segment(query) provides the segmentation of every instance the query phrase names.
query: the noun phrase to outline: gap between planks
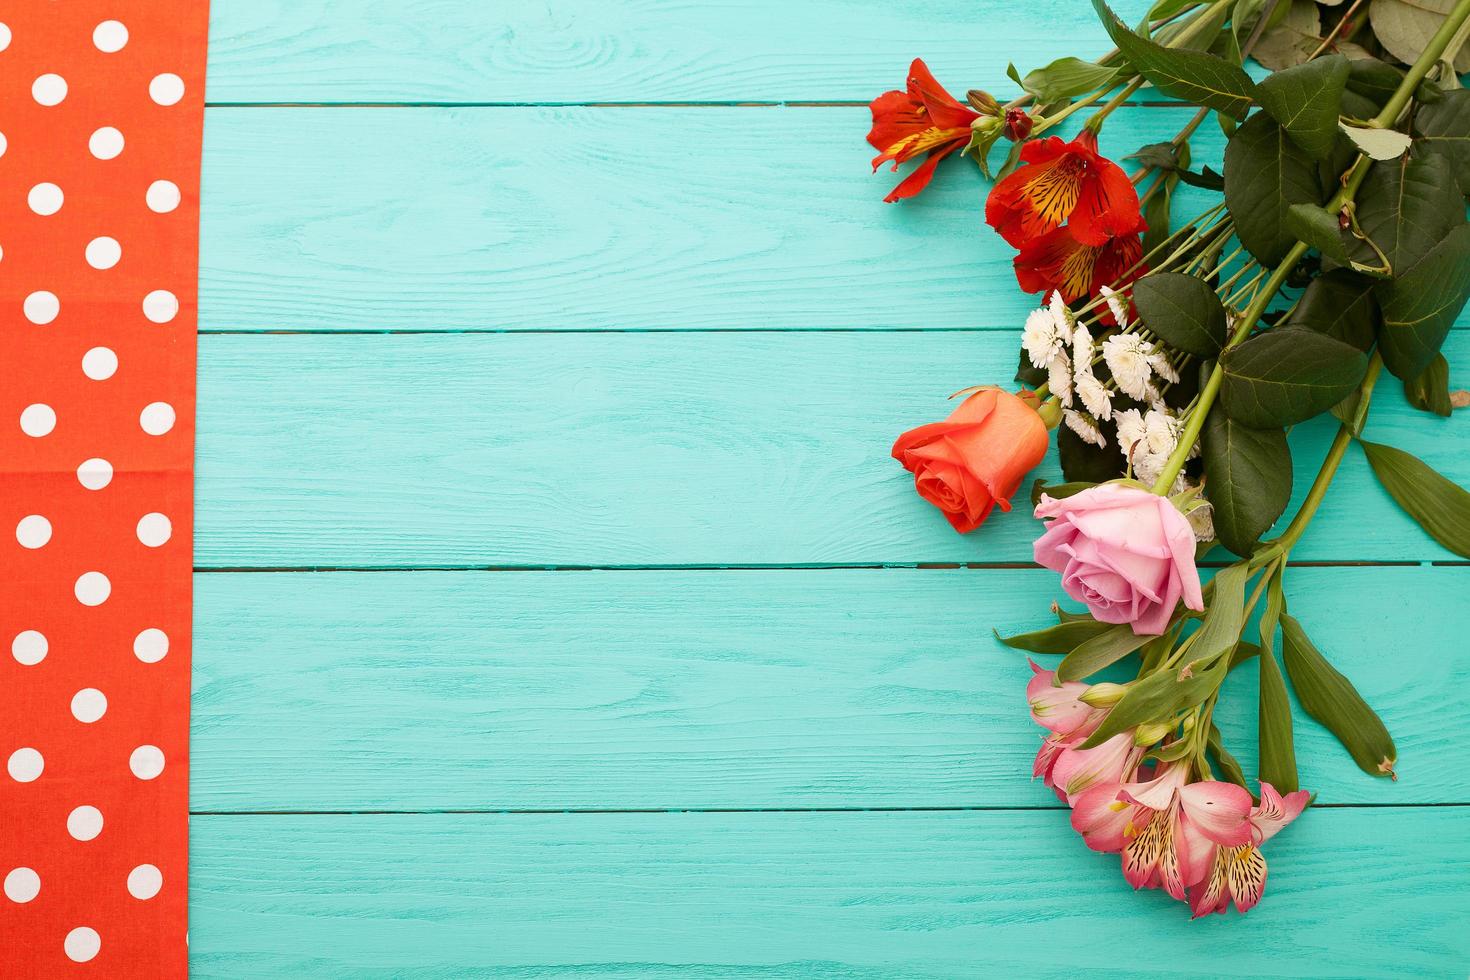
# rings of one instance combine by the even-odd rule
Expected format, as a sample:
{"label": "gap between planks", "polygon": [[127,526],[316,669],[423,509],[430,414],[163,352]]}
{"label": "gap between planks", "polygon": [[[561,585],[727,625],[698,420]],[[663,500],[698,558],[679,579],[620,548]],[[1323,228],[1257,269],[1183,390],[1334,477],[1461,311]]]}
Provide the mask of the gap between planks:
{"label": "gap between planks", "polygon": [[[530,564],[465,564],[412,566],[370,565],[271,566],[197,566],[192,569],[195,574],[283,574],[352,572],[365,573],[438,572],[573,572],[586,571],[653,572],[676,571],[705,572],[740,571],[772,571],[917,570],[1039,570],[1043,566],[1030,562],[909,562],[905,563],[839,563],[771,564],[749,563],[605,565],[581,564],[534,565]],[[1456,567],[1470,564],[1464,561],[1431,561],[1312,560],[1287,562],[1288,567],[1304,568],[1329,567],[1374,567],[1385,568]],[[1200,562],[1199,567],[1209,569],[1223,568],[1235,562],[1222,559]]]}
{"label": "gap between planks", "polygon": [[[799,807],[548,808],[351,809],[294,810],[280,809],[258,810],[230,810],[226,809],[190,810],[190,816],[373,816],[472,815],[502,816],[531,815],[715,814],[833,814],[987,812],[1068,812],[1069,808],[1061,805],[1041,806],[945,806]],[[1342,810],[1376,809],[1470,808],[1470,802],[1428,802],[1407,804],[1379,802],[1313,803],[1310,808]]]}
{"label": "gap between planks", "polygon": [[[304,108],[386,109],[421,108],[445,109],[472,108],[704,108],[716,109],[739,108],[867,108],[870,102],[857,100],[725,101],[711,100],[697,101],[474,101],[284,102],[227,101],[205,103],[205,109]],[[1124,106],[1148,108],[1169,108],[1192,107],[1186,103],[1164,100],[1125,101]]]}

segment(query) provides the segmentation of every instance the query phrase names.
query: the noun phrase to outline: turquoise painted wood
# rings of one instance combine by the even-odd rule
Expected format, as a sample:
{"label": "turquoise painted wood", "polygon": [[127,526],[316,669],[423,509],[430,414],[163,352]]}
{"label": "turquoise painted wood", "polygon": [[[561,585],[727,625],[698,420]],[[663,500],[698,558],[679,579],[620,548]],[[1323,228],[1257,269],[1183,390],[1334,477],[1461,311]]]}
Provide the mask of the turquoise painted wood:
{"label": "turquoise painted wood", "polygon": [[1122,879],[1115,858],[1085,851],[1059,811],[446,815],[196,817],[193,823],[192,967],[195,977],[657,977],[902,978],[1127,976],[1132,977],[1463,977],[1470,958],[1470,825],[1461,809],[1315,810],[1266,846],[1270,868],[1269,902],[1247,917],[1189,922],[1187,910],[1155,891],[1135,895]]}
{"label": "turquoise painted wood", "polygon": [[[206,397],[200,405],[198,563],[210,567],[862,564],[933,562],[1029,562],[1036,526],[1021,507],[968,536],[955,535],[939,513],[914,496],[911,478],[887,453],[899,431],[948,414],[947,394],[974,383],[1003,381],[1015,372],[1015,333],[797,333],[556,334],[397,336],[208,336],[201,339],[200,367]],[[1329,507],[1294,554],[1300,559],[1339,561],[1453,559],[1395,507],[1355,449],[1329,499],[1352,502],[1351,510]],[[1369,421],[1369,436],[1414,450],[1463,483],[1470,483],[1470,457],[1459,451],[1470,416],[1442,419],[1407,408],[1398,385],[1388,381]],[[1297,430],[1298,498],[1303,495],[1336,425],[1325,417]],[[1461,365],[1470,353],[1470,333],[1456,332],[1446,350]],[[1038,475],[1058,476],[1050,463]]]}
{"label": "turquoise painted wood", "polygon": [[[984,184],[968,163],[952,166],[920,201],[882,205],[892,174],[869,175],[865,104],[921,54],[952,89],[1002,86],[1004,66],[1108,47],[1084,0],[811,0],[544,0],[213,0],[202,231],[198,531],[191,894],[191,967],[197,977],[829,977],[1081,976],[1114,964],[1129,975],[1464,976],[1470,968],[1470,782],[1452,761],[1466,720],[1465,569],[1400,515],[1354,456],[1297,557],[1352,566],[1295,569],[1287,585],[1293,610],[1381,710],[1399,740],[1399,783],[1366,777],[1310,719],[1297,718],[1302,775],[1323,803],[1272,844],[1269,897],[1250,917],[1192,923],[1159,895],[1132,895],[1109,859],[1082,849],[1050,794],[1024,777],[1036,736],[1018,697],[1025,659],[989,638],[990,626],[1039,626],[1056,583],[1035,568],[847,567],[1027,563],[1034,525],[1020,512],[962,539],[918,499],[886,450],[897,430],[944,414],[949,390],[1009,377],[1028,299],[1016,292],[1006,247],[978,221]],[[1374,437],[1409,448],[1469,484],[1463,424],[1411,412],[1389,384],[1369,423]],[[1114,155],[1173,134],[1188,111],[1146,104],[1119,109],[1103,138]],[[1221,724],[1244,738],[1255,728],[1253,664],[1234,675]],[[1329,428],[1318,423],[1292,434],[1300,473],[1313,471]],[[1222,138],[1208,125],[1194,141],[1196,161],[1218,163]],[[1470,338],[1459,332],[1446,352],[1463,366]],[[573,566],[610,571],[452,571]]]}
{"label": "turquoise painted wood", "polygon": [[[695,4],[674,0],[559,0],[551,4],[495,0],[212,0],[209,99],[214,102],[412,102],[496,103],[633,102],[868,101],[882,89],[899,87],[910,60],[919,55],[959,94],[973,85],[1013,91],[1003,72],[1010,58],[1027,71],[1064,54],[1102,54],[1112,46],[1089,9],[1064,0],[984,6],[965,0],[921,0],[896,5],[878,0],[724,0]],[[1135,20],[1146,11],[1148,2],[1122,0],[1115,9]]]}
{"label": "turquoise painted wood", "polygon": [[[1054,574],[1035,569],[846,569],[761,571],[465,572],[199,575],[192,748],[192,806],[199,811],[608,809],[849,807],[1056,806],[1055,796],[1028,777],[1041,732],[1025,712],[1026,658],[990,638],[993,626],[1012,631],[1044,625],[1057,590]],[[1297,725],[1302,780],[1326,803],[1470,803],[1470,773],[1442,761],[1455,751],[1456,732],[1470,724],[1470,703],[1445,695],[1470,683],[1470,650],[1458,639],[1470,632],[1470,568],[1460,567],[1298,568],[1287,581],[1291,610],[1385,717],[1403,758],[1397,783],[1361,773],[1333,738],[1305,716]],[[1256,667],[1238,669],[1217,718],[1231,744],[1254,744]]]}

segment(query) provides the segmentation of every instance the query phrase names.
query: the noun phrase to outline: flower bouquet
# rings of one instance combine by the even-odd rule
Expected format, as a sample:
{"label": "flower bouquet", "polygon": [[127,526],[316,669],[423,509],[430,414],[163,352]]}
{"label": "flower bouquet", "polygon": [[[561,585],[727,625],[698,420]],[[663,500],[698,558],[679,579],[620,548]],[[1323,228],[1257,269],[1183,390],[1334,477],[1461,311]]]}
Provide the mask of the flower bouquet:
{"label": "flower bouquet", "polygon": [[[1343,457],[1355,443],[1390,496],[1440,544],[1470,558],[1470,495],[1412,455],[1364,437],[1372,396],[1387,371],[1420,410],[1446,416],[1467,397],[1450,391],[1441,345],[1470,294],[1470,97],[1455,73],[1470,68],[1470,0],[1408,5],[1397,1],[1159,0],[1135,29],[1092,0],[1115,49],[1093,62],[1067,57],[1025,74],[1008,72],[1023,92],[1005,105],[979,89],[955,99],[915,60],[904,88],[873,100],[874,167],[923,159],[886,197],[893,202],[920,194],[944,159],[970,156],[990,178],[993,149],[1009,144],[985,204],[985,221],[1011,245],[1018,286],[1042,300],[1022,328],[1018,393],[990,385],[967,389],[951,416],[900,435],[892,453],[915,477],[916,490],[964,534],[1009,504],[1056,434],[1064,483],[1031,489],[1035,516],[1046,522],[1033,551],[1086,613],[1059,612],[1056,626],[1003,640],[1021,651],[1062,656],[1052,669],[1033,664],[1027,694],[1033,720],[1046,730],[1033,770],[1071,808],[1071,823],[1091,849],[1120,854],[1126,881],[1188,902],[1194,915],[1252,908],[1262,896],[1268,871],[1260,846],[1304,810],[1310,795],[1298,786],[1288,679],[1302,708],[1332,732],[1366,773],[1393,778],[1397,750],[1384,724],[1290,614],[1286,578],[1292,551],[1322,504]],[[1145,86],[1199,108],[1173,140],[1135,148],[1132,174],[1101,152],[1098,138],[1112,112]],[[1251,658],[1259,661],[1259,779],[1249,781],[1211,721],[1227,674]],[[1329,411],[1339,429],[1300,506],[1287,518],[1294,474],[1287,429]],[[1189,140],[1213,116],[1227,137],[1222,170],[1192,167]],[[1219,195],[1218,202],[1176,225],[1170,200],[1181,182]],[[1204,583],[1196,562],[1218,545],[1235,556]],[[1137,669],[1124,684],[1091,679],[1125,660]],[[1071,139],[1049,132],[1089,108]]]}

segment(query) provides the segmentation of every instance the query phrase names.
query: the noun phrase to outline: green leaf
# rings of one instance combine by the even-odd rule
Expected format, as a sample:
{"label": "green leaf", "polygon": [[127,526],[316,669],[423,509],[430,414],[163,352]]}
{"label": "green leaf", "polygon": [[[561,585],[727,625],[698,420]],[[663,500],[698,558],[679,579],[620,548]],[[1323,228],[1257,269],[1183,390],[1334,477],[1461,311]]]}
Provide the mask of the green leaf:
{"label": "green leaf", "polygon": [[1204,660],[1231,649],[1238,643],[1244,623],[1244,586],[1251,573],[1247,563],[1236,563],[1217,572],[1214,578],[1214,594],[1190,649],[1190,660]]}
{"label": "green leaf", "polygon": [[1470,90],[1458,89],[1447,93],[1436,103],[1420,106],[1414,116],[1413,130],[1416,136],[1416,150],[1444,156],[1451,164],[1450,170],[1455,174],[1462,194],[1470,193]]}
{"label": "green leaf", "polygon": [[[1020,86],[1034,97],[1039,104],[1051,103],[1090,92],[1111,82],[1118,73],[1118,68],[1101,66],[1072,57],[1062,57],[1042,68],[1031,71],[1024,78],[1018,79]],[[1010,66],[1010,72],[1014,79],[1014,66]]]}
{"label": "green leaf", "polygon": [[1227,143],[1224,159],[1224,192],[1227,209],[1235,222],[1238,239],[1263,266],[1276,266],[1298,240],[1286,224],[1287,209],[1294,204],[1320,204],[1324,196],[1317,177],[1317,169],[1312,158],[1286,135],[1285,130],[1267,113],[1256,113],[1240,126]]}
{"label": "green leaf", "polygon": [[1348,78],[1349,67],[1347,59],[1340,55],[1331,55],[1273,73],[1257,85],[1256,97],[1261,107],[1273,117],[1308,155],[1319,160],[1331,153],[1335,142],[1342,93]]}
{"label": "green leaf", "polygon": [[1178,173],[1170,173],[1163,180],[1162,185],[1149,196],[1144,204],[1143,217],[1147,225],[1142,242],[1144,254],[1148,254],[1165,242],[1170,237],[1171,210],[1172,196],[1180,178]]}
{"label": "green leaf", "polygon": [[1056,500],[1064,499],[1082,491],[1094,487],[1096,483],[1077,481],[1047,485],[1043,479],[1036,479],[1033,483],[1030,496],[1033,508],[1039,504],[1041,495],[1045,494]]}
{"label": "green leaf", "polygon": [[1225,352],[1220,362],[1224,372],[1220,398],[1227,415],[1249,426],[1263,429],[1296,424],[1331,408],[1356,388],[1366,372],[1368,358],[1362,351],[1326,335],[1300,328],[1286,327],[1264,332]]}
{"label": "green leaf", "polygon": [[1218,540],[1231,551],[1243,557],[1250,555],[1262,536],[1282,514],[1290,499],[1292,486],[1292,460],[1285,433],[1282,429],[1253,429],[1229,418],[1221,408],[1215,407],[1207,417],[1202,436],[1206,496],[1213,506],[1213,522]]}
{"label": "green leaf", "polygon": [[1051,627],[1007,637],[1001,636],[997,631],[996,636],[1004,646],[1039,654],[1055,654],[1066,653],[1083,643],[1114,628],[1111,624],[1101,623],[1089,618],[1060,623]]}
{"label": "green leaf", "polygon": [[1160,142],[1145,145],[1123,159],[1133,159],[1145,166],[1163,170],[1176,170],[1181,166],[1178,148],[1171,142]]}
{"label": "green leaf", "polygon": [[1448,387],[1448,364],[1443,355],[1437,353],[1426,370],[1415,379],[1404,381],[1405,396],[1409,403],[1418,409],[1445,417],[1451,416],[1453,409]]}
{"label": "green leaf", "polygon": [[1364,440],[1360,443],[1377,478],[1402,509],[1439,543],[1461,557],[1470,558],[1470,492],[1443,476],[1413,455],[1397,448]]}
{"label": "green leaf", "polygon": [[1361,697],[1348,679],[1331,666],[1311,642],[1298,621],[1289,615],[1283,615],[1281,620],[1283,640],[1283,658],[1293,687],[1304,710],[1325,727],[1346,747],[1360,768],[1373,775],[1392,775],[1397,756],[1395,744],[1382,722]]}
{"label": "green leaf", "polygon": [[1122,55],[1142,75],[1164,93],[1202,106],[1207,106],[1235,118],[1243,118],[1253,101],[1255,85],[1240,67],[1208,53],[1180,48],[1168,48],[1137,35],[1113,14],[1104,0],[1093,0],[1093,4],[1105,28]]}
{"label": "green leaf", "polygon": [[1258,730],[1260,749],[1258,775],[1261,781],[1269,783],[1282,794],[1298,790],[1297,766],[1294,750],[1291,708],[1284,681],[1274,653],[1274,637],[1285,606],[1279,570],[1272,577],[1268,586],[1267,602],[1260,624],[1260,656]]}
{"label": "green leaf", "polygon": [[1384,314],[1378,342],[1386,366],[1399,379],[1417,378],[1428,367],[1470,294],[1470,225],[1461,224],[1410,269],[1399,271],[1395,279],[1378,283],[1375,289]]}
{"label": "green leaf", "polygon": [[1289,321],[1290,326],[1315,330],[1367,352],[1373,345],[1379,329],[1380,315],[1374,291],[1374,280],[1345,268],[1330,271],[1312,280],[1303,293]]}
{"label": "green leaf", "polygon": [[1213,756],[1221,774],[1226,780],[1249,789],[1242,767],[1230,752],[1224,748],[1222,737],[1218,728],[1212,722],[1207,742],[1208,749]]}
{"label": "green leaf", "polygon": [[1405,154],[1411,145],[1411,137],[1394,129],[1352,126],[1346,123],[1339,123],[1340,130],[1348,136],[1361,152],[1375,160],[1383,161],[1395,159]]}
{"label": "green leaf", "polygon": [[1200,0],[1157,0],[1147,14],[1147,20],[1152,21],[1167,18],[1197,5]]}
{"label": "green leaf", "polygon": [[1311,0],[1283,0],[1287,11],[1280,26],[1269,27],[1258,40],[1250,55],[1262,66],[1273,71],[1278,71],[1306,61],[1319,45],[1321,30],[1317,4]]}
{"label": "green leaf", "polygon": [[1064,682],[1084,679],[1125,657],[1141,647],[1151,637],[1135,634],[1128,623],[1112,626],[1085,641],[1070,652],[1059,664],[1056,674],[1058,680]]}
{"label": "green leaf", "polygon": [[[1356,215],[1360,228],[1382,252],[1395,277],[1410,268],[1439,243],[1455,227],[1465,222],[1463,201],[1457,190],[1448,161],[1442,156],[1430,154],[1417,158],[1406,157],[1372,164],[1356,197]],[[1366,261],[1377,261],[1376,254],[1359,245],[1359,257]]]}
{"label": "green leaf", "polygon": [[1224,180],[1223,176],[1208,166],[1203,166],[1198,173],[1188,170],[1179,170],[1178,175],[1183,182],[1192,186],[1214,191],[1222,191],[1224,186]]}
{"label": "green leaf", "polygon": [[1145,276],[1134,284],[1133,298],[1139,315],[1146,327],[1168,345],[1198,357],[1211,358],[1218,355],[1226,339],[1226,312],[1219,298],[1205,281],[1197,277],[1175,272],[1160,272]]}
{"label": "green leaf", "polygon": [[1347,248],[1342,238],[1337,216],[1314,204],[1293,204],[1288,208],[1285,223],[1287,229],[1297,240],[1317,249],[1321,254],[1344,265],[1350,261]]}
{"label": "green leaf", "polygon": [[1405,76],[1402,70],[1376,58],[1353,59],[1349,64],[1349,74],[1346,85],[1347,89],[1368,99],[1376,109],[1381,109],[1393,95]]}
{"label": "green leaf", "polygon": [[[1374,35],[1394,58],[1406,64],[1413,64],[1454,6],[1455,0],[1372,0],[1368,8]],[[1470,70],[1470,47],[1462,47],[1454,61],[1456,71],[1462,73]]]}

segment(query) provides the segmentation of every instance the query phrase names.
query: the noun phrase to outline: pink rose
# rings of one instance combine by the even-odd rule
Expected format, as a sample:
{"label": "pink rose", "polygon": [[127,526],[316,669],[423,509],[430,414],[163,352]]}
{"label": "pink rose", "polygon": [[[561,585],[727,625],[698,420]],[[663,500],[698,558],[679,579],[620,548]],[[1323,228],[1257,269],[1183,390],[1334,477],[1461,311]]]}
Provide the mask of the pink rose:
{"label": "pink rose", "polygon": [[1130,624],[1137,635],[1156,635],[1164,632],[1181,596],[1189,609],[1203,610],[1200,580],[1194,558],[1195,537],[1188,519],[1167,499],[1137,487],[1111,483],[1096,486],[1059,501],[1044,495],[1035,511],[1037,518],[1054,518],[1034,545],[1035,561],[1061,574],[1063,587],[1071,597],[1084,603],[1097,621]]}

